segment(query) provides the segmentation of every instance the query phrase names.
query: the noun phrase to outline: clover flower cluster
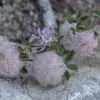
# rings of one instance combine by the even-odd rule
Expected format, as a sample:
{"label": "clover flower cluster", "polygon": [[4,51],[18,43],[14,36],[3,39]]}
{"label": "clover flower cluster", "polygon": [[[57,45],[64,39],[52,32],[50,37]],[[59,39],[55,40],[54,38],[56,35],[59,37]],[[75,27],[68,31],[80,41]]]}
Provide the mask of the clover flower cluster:
{"label": "clover flower cluster", "polygon": [[34,55],[33,70],[33,75],[36,79],[36,80],[42,84],[42,86],[53,85],[55,85],[61,83],[62,79],[62,77],[66,69],[66,67],[64,63],[62,58],[53,51],[48,51],[50,52],[44,52],[43,54],[39,54],[35,56]]}
{"label": "clover flower cluster", "polygon": [[[69,69],[70,69],[74,71],[78,71],[78,68],[76,64],[70,64],[66,62],[68,62],[73,58],[74,54],[77,54],[81,56],[93,56],[97,55],[98,57],[98,53],[93,50],[98,47],[98,35],[95,30],[95,28],[90,29],[86,31],[84,25],[78,26],[79,24],[74,23],[70,24],[70,23],[66,21],[60,28],[60,34],[55,39],[54,32],[50,27],[45,27],[41,30],[39,27],[37,31],[37,34],[32,34],[33,39],[29,44],[22,35],[21,39],[25,46],[24,48],[14,43],[10,43],[2,45],[0,48],[0,75],[2,75],[12,77],[17,77],[22,73],[27,73],[27,70],[25,66],[27,62],[28,61],[32,61],[32,74],[35,79],[43,86],[54,85],[56,85],[62,82],[63,78],[63,76],[68,80],[70,76],[70,73],[66,70]],[[35,46],[36,47],[40,50],[37,51],[41,54],[35,54],[32,60],[30,58],[27,51],[30,51],[30,54]],[[82,20],[84,17],[83,15],[83,17],[78,19],[78,21]],[[94,26],[94,24],[90,26]],[[87,18],[86,15],[85,18]]]}
{"label": "clover flower cluster", "polygon": [[[66,69],[68,68],[77,71],[77,66],[73,64],[69,65],[67,65],[67,62],[71,60],[74,55],[73,51],[77,54],[81,56],[94,56],[94,50],[98,45],[98,38],[96,35],[94,30],[82,31],[78,31],[72,32],[72,30],[70,35],[69,32],[70,28],[68,29],[67,29],[66,33],[65,33],[65,29],[63,35],[56,38],[57,41],[54,41],[53,36],[54,38],[54,31],[51,30],[50,27],[45,27],[41,30],[42,29],[38,28],[38,34],[32,34],[33,40],[29,45],[26,41],[23,36],[22,39],[21,39],[26,46],[25,48],[20,47],[20,51],[15,43],[11,43],[5,44],[4,45],[0,47],[0,74],[5,76],[14,77],[18,77],[20,74],[20,72],[24,73],[27,72],[27,69],[22,67],[26,65],[27,60],[28,61],[30,61],[28,54],[26,53],[27,49],[31,52],[33,47],[35,46],[39,48],[39,51],[37,52],[44,52],[40,54],[36,54],[33,58],[34,58],[32,64],[32,74],[35,79],[43,86],[54,85],[60,84],[62,80],[64,75],[66,75],[66,78],[69,79],[70,75],[70,74]],[[60,40],[63,40],[63,39],[64,33],[67,34],[67,38],[65,39],[64,40],[66,44],[67,42],[66,43],[67,40],[69,44],[72,49],[72,51],[70,52],[63,49],[61,45]],[[60,56],[63,55],[66,54],[66,56],[64,59]],[[54,49],[46,49],[47,45],[48,46]],[[37,42],[35,41],[34,40],[37,40]],[[21,56],[21,60],[20,58]],[[58,53],[60,54],[57,54]]]}
{"label": "clover flower cluster", "polygon": [[88,30],[90,31],[78,32],[77,32],[71,36],[69,36],[69,37],[71,44],[72,47],[75,52],[80,55],[87,56],[94,56],[94,50],[98,45],[98,41],[97,36],[96,36],[94,31],[92,30]]}
{"label": "clover flower cluster", "polygon": [[[69,29],[72,28],[76,29],[74,28],[76,27],[72,25],[74,24],[70,24],[66,21],[63,25],[62,23],[60,30],[60,34],[64,36],[63,40],[62,41],[61,40],[62,44],[66,50],[74,50],[75,52],[76,53],[80,56],[94,56],[94,49],[98,47],[98,34],[96,34],[95,29],[93,29],[82,31],[77,31],[73,32]],[[68,26],[70,27],[66,28],[68,24]]]}
{"label": "clover flower cluster", "polygon": [[5,76],[12,77],[18,77],[20,74],[20,70],[26,63],[26,61],[21,61],[19,58],[20,53],[17,47],[17,44],[8,43],[3,45],[0,47],[0,74]]}
{"label": "clover flower cluster", "polygon": [[38,28],[38,34],[37,35],[33,34],[32,35],[33,38],[38,40],[38,43],[33,46],[36,46],[40,48],[40,50],[38,52],[44,51],[47,45],[51,44],[49,43],[53,41],[52,34],[53,36],[54,32],[50,30],[50,27],[44,27],[43,30],[40,30],[40,28]]}
{"label": "clover flower cluster", "polygon": [[[62,78],[62,76],[63,76],[66,69],[62,59],[54,52],[52,51],[48,52],[46,52],[42,54],[39,54],[34,57],[33,68],[33,75],[36,79],[36,80],[42,84],[42,86],[53,85],[59,84],[61,82]],[[94,31],[92,30],[88,30],[90,31],[78,32],[73,33],[70,35],[69,36],[67,32],[68,40],[69,42],[71,47],[75,52],[76,53],[81,56],[94,56],[94,47],[95,49],[98,45],[98,41],[97,36],[96,36]],[[45,42],[44,36],[45,36],[44,34],[46,34],[46,37],[49,30],[50,32],[49,28],[44,28],[42,31],[41,35],[40,33],[40,29],[38,29],[39,33],[38,31],[40,37],[33,36],[36,40],[36,38],[40,40],[39,42],[41,43],[40,41],[42,41],[43,45],[45,44],[46,47],[47,42]],[[49,37],[47,41],[51,42],[52,42],[52,36],[51,38],[49,34]],[[40,38],[42,34],[43,34],[43,37],[44,38]],[[41,46],[40,44],[40,48]],[[42,50],[44,50],[43,48]],[[39,46],[38,44],[37,45]]]}

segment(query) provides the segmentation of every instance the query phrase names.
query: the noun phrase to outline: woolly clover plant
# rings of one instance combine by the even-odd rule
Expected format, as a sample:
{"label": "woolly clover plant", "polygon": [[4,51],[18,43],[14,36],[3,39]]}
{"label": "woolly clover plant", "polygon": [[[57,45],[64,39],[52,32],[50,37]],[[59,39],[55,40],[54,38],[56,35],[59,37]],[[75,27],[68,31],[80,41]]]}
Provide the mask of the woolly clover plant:
{"label": "woolly clover plant", "polygon": [[32,70],[34,78],[40,83],[41,83],[42,86],[52,85],[56,85],[60,83],[61,83],[62,79],[62,77],[64,73],[66,70],[66,66],[63,61],[62,57],[61,57],[53,51],[47,51],[49,52],[45,52],[34,56],[33,68],[33,72]]}
{"label": "woolly clover plant", "polygon": [[71,47],[72,45],[73,51],[74,49],[76,53],[80,55],[87,56],[93,56],[94,54],[94,47],[95,49],[98,45],[98,40],[96,35],[95,37],[95,32],[92,30],[88,31],[80,32],[77,32],[71,36],[69,36],[69,40],[71,43]]}
{"label": "woolly clover plant", "polygon": [[[62,79],[61,77],[65,76],[66,75],[67,80],[69,79],[70,75],[70,73],[65,69],[67,68],[63,67],[63,73],[61,72],[63,74],[60,74],[59,70],[57,74],[60,75],[59,78],[52,74],[53,72],[53,71],[56,67],[57,66],[58,66],[57,69],[59,69],[59,66],[66,66],[64,65],[68,66],[68,68],[74,71],[78,71],[78,69],[77,65],[73,64],[71,64],[67,65],[66,63],[70,61],[73,57],[74,55],[74,51],[65,51],[63,47],[60,43],[60,41],[64,38],[62,37],[64,36],[60,35],[56,37],[54,37],[54,31],[49,28],[51,27],[47,27],[43,28],[43,30],[40,30],[40,28],[38,28],[38,33],[36,34],[32,34],[33,39],[31,43],[27,43],[27,42],[24,37],[25,36],[21,36],[21,40],[25,46],[24,48],[20,46],[18,47],[20,51],[20,59],[24,61],[32,61],[31,59],[29,59],[28,51],[32,52],[32,48],[37,47],[39,49],[38,52],[39,54],[36,54],[36,55],[33,60],[33,72],[33,76],[43,85],[45,85],[45,84],[42,83],[44,82],[40,82],[42,81],[37,78],[42,75],[43,72],[41,71],[40,75],[36,74],[40,72],[38,68],[39,68],[42,70],[42,65],[44,66],[43,68],[45,73],[45,71],[47,71],[46,74],[47,72],[47,77],[45,77],[44,76],[45,80],[48,80],[45,78],[48,78],[49,73],[51,73],[51,78],[49,75],[49,79],[52,78],[56,79],[51,83],[48,81],[46,81],[47,83],[46,85],[50,85],[56,84],[60,83]],[[39,64],[39,63],[36,59],[40,54],[41,52],[44,55],[47,54],[48,55],[51,50],[51,53],[49,54],[53,54],[55,58],[50,58],[48,63],[51,62],[51,65],[50,66],[53,66],[51,67],[49,68],[49,65],[50,64],[45,65],[47,66],[46,68],[43,64],[45,63],[47,62],[46,60],[49,56],[43,56],[44,57],[46,58],[44,61],[43,58],[42,58],[41,63],[40,65]],[[59,57],[62,56],[66,55],[66,57],[64,59],[60,61],[62,64],[63,65],[56,64],[58,63],[60,62],[54,62],[60,59],[58,58],[63,59]],[[25,66],[19,71],[24,74],[27,73],[27,70]],[[55,82],[57,78],[57,80],[59,81]],[[52,59],[55,59],[53,62]],[[39,67],[39,65],[40,67],[41,65],[41,68]],[[54,65],[54,69],[52,67],[53,67]],[[48,68],[50,69],[48,71]],[[43,55],[41,54],[41,56]],[[57,54],[57,58],[56,56]],[[35,66],[34,64],[35,62]],[[35,74],[34,72],[35,70]],[[50,71],[52,72],[48,72]],[[38,63],[38,66],[37,65]]]}
{"label": "woolly clover plant", "polygon": [[[89,16],[83,15],[83,11],[79,9],[80,10],[77,10],[74,16],[75,17],[71,16],[71,14],[67,13],[64,14],[64,17],[68,19],[70,23],[76,23],[76,27],[74,29],[73,25],[72,28],[70,24],[70,30],[73,32],[69,33],[69,35],[68,32],[64,34],[67,34],[67,39],[65,39],[69,42],[67,43],[70,43],[71,49],[75,51],[77,54],[82,55],[89,56],[94,55],[94,50],[98,45],[98,34],[95,30],[94,27],[96,26],[96,22],[94,21],[89,20],[88,17]],[[95,11],[93,12],[97,15],[96,16],[100,17],[100,11]],[[69,16],[70,15],[70,18]],[[63,26],[64,28],[64,25]]]}
{"label": "woolly clover plant", "polygon": [[[69,23],[75,23],[74,27],[70,24],[69,29],[68,28],[66,32],[64,29],[65,34],[67,34],[67,37],[64,42],[68,40],[70,44],[71,48],[72,49],[68,50],[64,49],[64,44],[62,47],[61,41],[66,37],[62,34],[61,34],[56,37],[55,36],[55,32],[49,27],[45,27],[41,30],[42,29],[38,28],[37,34],[32,34],[33,39],[31,43],[27,43],[24,37],[22,35],[21,39],[24,45],[26,45],[24,48],[20,46],[19,45],[20,55],[20,59],[24,61],[32,61],[29,57],[27,51],[28,51],[32,52],[32,48],[37,47],[38,49],[38,54],[35,55],[33,61],[33,75],[39,83],[40,83],[44,86],[51,85],[55,85],[60,83],[62,79],[63,75],[68,81],[70,77],[70,74],[67,69],[69,69],[77,72],[78,70],[78,66],[75,64],[69,64],[70,60],[72,60],[73,57],[75,53],[79,54],[81,56],[93,56],[94,54],[94,50],[98,45],[98,34],[94,29],[95,25],[96,27],[96,22],[94,21],[89,21],[89,17],[87,15],[83,15],[83,11],[81,10],[77,10],[75,15],[74,17],[70,14],[69,13],[65,13],[64,16],[69,22]],[[22,73],[27,73],[27,71],[26,67],[23,67],[21,70]],[[96,16],[100,17],[100,13],[99,11],[95,11],[93,12],[97,15]],[[60,57],[61,55],[62,57],[62,58]],[[64,25],[63,26],[64,28]],[[66,46],[67,48],[67,45]]]}
{"label": "woolly clover plant", "polygon": [[[65,13],[64,15],[64,19],[65,17],[69,22],[69,23],[67,22],[63,24],[60,30],[60,35],[61,33],[64,37],[64,41],[63,39],[62,43],[64,47],[65,45],[68,50],[69,48],[67,48],[67,44],[68,46],[69,47],[70,47],[70,50],[74,50],[74,52],[81,56],[98,56],[95,54],[99,54],[93,50],[95,50],[96,47],[97,49],[98,43],[98,33],[97,33],[95,28],[94,27],[96,26],[96,22],[94,20],[92,21],[88,19],[90,18],[86,15],[84,15],[82,10],[78,9],[75,14],[74,16],[69,13]],[[94,11],[94,14],[98,17],[100,18],[100,11]],[[67,77],[68,79],[68,74],[69,74],[66,70],[65,74]],[[67,26],[67,25],[69,25],[68,29]],[[75,67],[76,65],[73,66],[76,68],[78,67]],[[70,65],[67,66],[67,67],[68,68]],[[74,26],[72,25],[75,24]],[[73,53],[72,54],[73,56]]]}
{"label": "woolly clover plant", "polygon": [[26,61],[21,61],[19,58],[20,53],[17,47],[18,45],[19,44],[11,43],[7,43],[3,44],[0,48],[0,75],[2,75],[10,77],[18,77],[20,74],[20,69],[24,66],[26,65]]}

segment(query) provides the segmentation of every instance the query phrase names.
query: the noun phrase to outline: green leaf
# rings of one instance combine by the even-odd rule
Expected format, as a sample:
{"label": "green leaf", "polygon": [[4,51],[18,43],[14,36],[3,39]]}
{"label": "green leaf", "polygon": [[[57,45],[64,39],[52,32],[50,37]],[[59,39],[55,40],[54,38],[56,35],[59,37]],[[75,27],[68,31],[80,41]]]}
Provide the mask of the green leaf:
{"label": "green leaf", "polygon": [[64,72],[64,76],[68,81],[70,77],[70,73],[66,70],[65,74]]}
{"label": "green leaf", "polygon": [[67,12],[63,14],[63,17],[69,19],[73,19],[71,14]]}
{"label": "green leaf", "polygon": [[20,53],[20,59],[26,61],[29,59],[29,55],[26,53]]}
{"label": "green leaf", "polygon": [[79,20],[86,21],[87,21],[88,17],[89,16],[83,16],[79,18]]}
{"label": "green leaf", "polygon": [[74,71],[78,71],[78,66],[75,64],[70,64],[66,66],[68,67],[67,68]]}
{"label": "green leaf", "polygon": [[58,42],[60,42],[63,38],[64,36],[63,35],[59,35],[57,38]]}
{"label": "green leaf", "polygon": [[75,32],[75,30],[72,26],[70,29],[71,30],[74,32]]}
{"label": "green leaf", "polygon": [[28,47],[28,49],[31,53],[32,52],[32,48],[30,47]]}
{"label": "green leaf", "polygon": [[23,61],[34,61],[32,59],[24,58],[19,58]]}
{"label": "green leaf", "polygon": [[94,35],[97,36],[99,36],[97,32],[95,31]]}
{"label": "green leaf", "polygon": [[98,17],[100,18],[100,11],[94,11],[94,14]]}
{"label": "green leaf", "polygon": [[28,57],[28,54],[26,53],[22,53],[24,52],[20,53],[20,57],[24,58],[22,57]]}
{"label": "green leaf", "polygon": [[66,12],[68,13],[64,13],[63,17],[66,18],[67,18],[68,21],[72,23],[72,22],[76,22],[76,19],[74,18],[73,17],[70,13]]}
{"label": "green leaf", "polygon": [[57,52],[62,55],[64,53],[64,49],[61,47],[57,45],[56,46]]}
{"label": "green leaf", "polygon": [[48,51],[49,51],[51,50],[50,46],[51,48],[51,44],[49,47],[47,44],[46,49]]}
{"label": "green leaf", "polygon": [[46,50],[55,50],[56,44],[55,45],[52,41],[52,44],[49,46],[47,46]]}
{"label": "green leaf", "polygon": [[69,62],[73,57],[74,55],[74,51],[70,51],[70,53],[69,51],[64,59],[65,63]]}
{"label": "green leaf", "polygon": [[34,44],[38,42],[38,41],[39,40],[36,39],[32,40],[28,46],[32,46]]}
{"label": "green leaf", "polygon": [[22,43],[25,45],[27,45],[27,43],[23,35],[22,34],[21,39]]}
{"label": "green leaf", "polygon": [[18,46],[19,51],[23,51],[24,49],[20,46]]}
{"label": "green leaf", "polygon": [[76,29],[79,30],[84,31],[85,29],[86,28],[81,26]]}
{"label": "green leaf", "polygon": [[27,58],[19,58],[23,61],[29,61],[29,59]]}
{"label": "green leaf", "polygon": [[23,67],[20,71],[22,74],[26,74],[28,72],[26,68],[27,67]]}
{"label": "green leaf", "polygon": [[76,18],[77,20],[82,16],[83,12],[81,9],[78,9],[76,12]]}
{"label": "green leaf", "polygon": [[94,21],[92,21],[90,25],[90,29],[94,28],[96,26],[96,22]]}
{"label": "green leaf", "polygon": [[78,30],[78,28],[82,26],[83,22],[84,21],[78,21],[76,26],[76,30]]}
{"label": "green leaf", "polygon": [[69,19],[69,23],[76,23],[78,21],[74,18],[70,20]]}
{"label": "green leaf", "polygon": [[83,24],[85,28],[85,30],[89,30],[89,25],[86,23]]}

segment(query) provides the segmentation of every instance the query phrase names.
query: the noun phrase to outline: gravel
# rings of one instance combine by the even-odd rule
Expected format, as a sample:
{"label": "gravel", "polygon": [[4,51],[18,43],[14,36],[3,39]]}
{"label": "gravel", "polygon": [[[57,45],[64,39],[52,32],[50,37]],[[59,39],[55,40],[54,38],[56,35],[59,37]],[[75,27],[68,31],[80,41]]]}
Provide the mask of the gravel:
{"label": "gravel", "polygon": [[[20,36],[23,35],[24,35],[27,40],[31,37],[31,32],[36,33],[38,27],[39,27],[43,28],[44,24],[43,26],[42,13],[44,13],[39,10],[41,9],[38,5],[37,0],[0,0],[0,35],[2,35],[7,37],[12,41],[21,43],[20,42]],[[70,8],[62,1],[67,1],[67,2],[70,6],[71,7],[75,10],[79,7],[82,9],[91,16],[91,12],[96,9],[98,10],[100,9],[100,5],[99,0],[67,0],[50,0],[53,7],[54,13],[57,18],[58,27],[64,20],[63,17],[63,13],[67,11],[70,11]]]}
{"label": "gravel", "polygon": [[31,0],[0,0],[0,35],[6,35],[9,39],[13,41],[17,41],[20,40],[20,36],[23,34],[27,40],[30,37],[32,32],[36,31],[37,28],[41,26],[41,22],[39,20],[39,12],[37,8],[34,6],[36,6],[36,2]]}

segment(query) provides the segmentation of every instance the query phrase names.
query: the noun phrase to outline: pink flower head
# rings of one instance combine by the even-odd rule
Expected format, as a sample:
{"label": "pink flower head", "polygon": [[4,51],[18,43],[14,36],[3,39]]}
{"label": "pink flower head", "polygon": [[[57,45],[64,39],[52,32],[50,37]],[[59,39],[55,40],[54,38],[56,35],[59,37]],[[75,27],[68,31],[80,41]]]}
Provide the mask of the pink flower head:
{"label": "pink flower head", "polygon": [[39,54],[34,57],[33,68],[33,75],[35,79],[36,77],[36,80],[40,83],[41,83],[42,86],[53,85],[55,85],[61,83],[62,77],[66,69],[66,67],[64,63],[62,58],[54,52],[52,51],[48,52],[45,52],[41,54]]}
{"label": "pink flower head", "polygon": [[13,44],[9,43],[7,44],[6,44],[0,47],[0,75],[8,76],[12,77],[16,77],[20,75],[20,69],[27,63],[25,61],[21,61],[19,57],[20,52],[19,51],[16,44]]}
{"label": "pink flower head", "polygon": [[38,28],[38,34],[36,35],[32,34],[32,36],[34,39],[38,39],[38,43],[33,46],[38,46],[40,48],[39,52],[44,51],[46,46],[49,45],[47,44],[53,41],[52,34],[54,34],[54,32],[50,30],[50,27],[44,27],[43,30],[40,30],[40,28]]}
{"label": "pink flower head", "polygon": [[80,32],[78,32],[74,34],[71,36],[69,36],[69,39],[72,47],[74,51],[80,55],[89,56],[93,56],[94,54],[93,50],[95,49],[93,48],[96,48],[98,44],[98,42],[97,38],[94,33],[96,33],[92,30],[88,30],[90,31]]}

